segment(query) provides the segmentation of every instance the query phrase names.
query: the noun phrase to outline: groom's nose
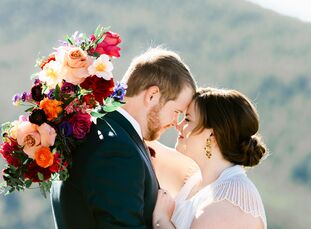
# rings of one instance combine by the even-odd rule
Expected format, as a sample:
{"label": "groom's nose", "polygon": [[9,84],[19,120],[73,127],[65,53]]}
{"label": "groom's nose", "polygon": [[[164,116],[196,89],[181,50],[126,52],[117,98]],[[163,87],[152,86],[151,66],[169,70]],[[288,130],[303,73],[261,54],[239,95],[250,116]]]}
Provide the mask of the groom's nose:
{"label": "groom's nose", "polygon": [[179,113],[175,113],[173,117],[173,119],[171,123],[171,126],[173,126],[177,127],[178,123]]}

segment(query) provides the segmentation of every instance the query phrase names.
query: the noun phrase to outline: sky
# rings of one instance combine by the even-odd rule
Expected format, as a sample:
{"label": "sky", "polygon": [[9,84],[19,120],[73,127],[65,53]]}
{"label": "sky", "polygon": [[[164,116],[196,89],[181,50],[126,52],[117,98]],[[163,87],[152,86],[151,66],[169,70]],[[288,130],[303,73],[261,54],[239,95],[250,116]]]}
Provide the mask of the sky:
{"label": "sky", "polygon": [[247,1],[255,3],[265,8],[270,9],[279,13],[285,15],[297,18],[302,21],[309,22],[311,22],[311,0],[245,0]]}

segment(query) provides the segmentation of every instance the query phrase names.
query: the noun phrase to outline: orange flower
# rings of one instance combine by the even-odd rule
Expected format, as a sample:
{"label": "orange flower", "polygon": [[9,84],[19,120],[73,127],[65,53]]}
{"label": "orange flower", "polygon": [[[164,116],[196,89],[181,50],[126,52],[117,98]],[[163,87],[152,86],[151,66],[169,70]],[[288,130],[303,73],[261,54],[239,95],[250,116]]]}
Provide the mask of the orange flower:
{"label": "orange flower", "polygon": [[41,167],[46,168],[52,165],[54,161],[54,157],[49,148],[50,147],[43,147],[36,151],[35,156],[35,160],[37,164]]}
{"label": "orange flower", "polygon": [[46,115],[48,120],[50,121],[57,118],[58,116],[62,111],[63,110],[61,106],[62,104],[63,103],[59,101],[46,98],[40,102],[40,109],[41,107],[44,111]]}

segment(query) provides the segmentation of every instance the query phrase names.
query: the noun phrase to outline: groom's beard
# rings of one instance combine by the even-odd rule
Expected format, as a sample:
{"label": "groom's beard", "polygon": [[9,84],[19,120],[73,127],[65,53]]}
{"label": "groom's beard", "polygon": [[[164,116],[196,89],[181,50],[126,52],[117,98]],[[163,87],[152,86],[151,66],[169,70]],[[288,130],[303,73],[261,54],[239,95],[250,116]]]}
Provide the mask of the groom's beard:
{"label": "groom's beard", "polygon": [[158,104],[151,108],[147,115],[147,131],[148,131],[144,140],[151,141],[155,140],[159,138],[161,133],[160,134],[161,129],[160,116],[159,118],[160,111],[163,106],[164,105]]}

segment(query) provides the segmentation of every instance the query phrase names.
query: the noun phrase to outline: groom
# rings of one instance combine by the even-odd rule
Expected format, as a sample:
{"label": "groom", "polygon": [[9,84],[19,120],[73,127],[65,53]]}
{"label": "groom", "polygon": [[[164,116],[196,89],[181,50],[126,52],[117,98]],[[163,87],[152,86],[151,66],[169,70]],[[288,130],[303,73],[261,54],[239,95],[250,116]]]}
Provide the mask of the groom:
{"label": "groom", "polygon": [[123,80],[128,86],[125,105],[114,112],[108,113],[102,118],[97,120],[97,124],[92,126],[92,130],[87,139],[73,154],[73,161],[69,179],[64,182],[57,182],[53,184],[51,198],[56,227],[61,229],[96,228],[118,229],[125,228],[152,228],[152,215],[156,201],[159,187],[150,159],[150,152],[145,148],[144,140],[152,141],[159,138],[166,129],[176,124],[178,114],[184,111],[190,102],[195,91],[195,83],[187,67],[176,53],[158,48],[154,48],[135,58],[126,73]]}

